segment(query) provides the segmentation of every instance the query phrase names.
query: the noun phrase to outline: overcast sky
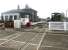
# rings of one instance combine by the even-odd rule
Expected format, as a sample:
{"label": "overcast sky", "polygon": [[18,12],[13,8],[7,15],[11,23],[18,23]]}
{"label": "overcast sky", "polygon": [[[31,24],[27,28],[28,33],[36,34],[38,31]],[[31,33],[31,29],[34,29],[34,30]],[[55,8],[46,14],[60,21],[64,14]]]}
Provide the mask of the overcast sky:
{"label": "overcast sky", "polygon": [[3,12],[14,9],[17,9],[17,5],[19,4],[21,9],[25,7],[26,4],[28,4],[30,8],[32,8],[38,11],[38,16],[41,18],[46,18],[52,15],[51,14],[51,13],[56,12],[60,12],[65,13],[66,11],[67,9],[68,11],[68,1],[66,0],[0,0],[0,14]]}

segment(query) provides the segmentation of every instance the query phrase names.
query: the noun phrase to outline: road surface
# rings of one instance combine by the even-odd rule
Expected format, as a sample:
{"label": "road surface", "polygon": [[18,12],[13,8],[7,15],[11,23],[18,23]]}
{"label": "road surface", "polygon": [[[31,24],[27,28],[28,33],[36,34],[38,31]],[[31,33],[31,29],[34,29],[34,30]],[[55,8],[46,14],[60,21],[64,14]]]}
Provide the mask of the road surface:
{"label": "road surface", "polygon": [[[32,31],[30,29],[30,32],[28,28],[26,32],[25,31],[23,32],[18,32],[20,31],[16,32],[10,32],[12,33],[7,35],[7,34],[5,31],[6,34],[3,34],[2,30],[0,33],[0,50],[68,50],[68,34],[61,33],[63,34],[58,33],[54,33],[46,32],[47,29],[42,29],[40,30],[36,28],[35,27],[34,31]],[[39,31],[37,32],[33,32],[36,31]],[[43,32],[40,32],[41,31]],[[8,33],[9,33],[9,32],[8,31]]]}

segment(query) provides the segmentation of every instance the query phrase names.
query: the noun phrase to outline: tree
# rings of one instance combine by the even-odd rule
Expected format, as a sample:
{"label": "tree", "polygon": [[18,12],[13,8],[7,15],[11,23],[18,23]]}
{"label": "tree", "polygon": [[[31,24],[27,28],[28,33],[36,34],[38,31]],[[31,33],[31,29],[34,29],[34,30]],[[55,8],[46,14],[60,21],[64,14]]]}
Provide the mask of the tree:
{"label": "tree", "polygon": [[50,21],[50,17],[48,17],[46,19],[48,23]]}
{"label": "tree", "polygon": [[63,21],[64,15],[63,13],[52,13],[51,20],[52,21]]}

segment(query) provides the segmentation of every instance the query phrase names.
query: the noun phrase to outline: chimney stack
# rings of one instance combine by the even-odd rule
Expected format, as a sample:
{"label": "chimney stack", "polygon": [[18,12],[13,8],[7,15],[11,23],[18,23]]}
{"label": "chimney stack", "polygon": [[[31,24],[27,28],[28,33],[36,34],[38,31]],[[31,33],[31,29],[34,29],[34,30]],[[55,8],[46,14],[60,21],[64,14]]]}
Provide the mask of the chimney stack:
{"label": "chimney stack", "polygon": [[20,8],[19,4],[17,7],[18,11]]}

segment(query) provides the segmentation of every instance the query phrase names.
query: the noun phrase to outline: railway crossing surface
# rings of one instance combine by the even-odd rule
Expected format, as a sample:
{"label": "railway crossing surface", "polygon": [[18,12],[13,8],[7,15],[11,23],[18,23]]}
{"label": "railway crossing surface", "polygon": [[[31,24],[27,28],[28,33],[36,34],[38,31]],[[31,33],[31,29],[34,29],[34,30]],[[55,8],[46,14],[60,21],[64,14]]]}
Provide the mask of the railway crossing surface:
{"label": "railway crossing surface", "polygon": [[[64,33],[60,34],[61,33],[49,32],[47,28],[43,28],[39,29],[40,28],[36,28],[34,29],[24,29],[27,31],[22,32],[24,31],[20,32],[22,31],[13,31],[12,33],[12,30],[10,35],[9,33],[11,32],[5,32],[7,31],[0,30],[0,50],[68,50],[68,42],[67,38],[68,40],[68,35]],[[36,32],[37,31],[39,32]],[[6,35],[7,34],[9,35]]]}

